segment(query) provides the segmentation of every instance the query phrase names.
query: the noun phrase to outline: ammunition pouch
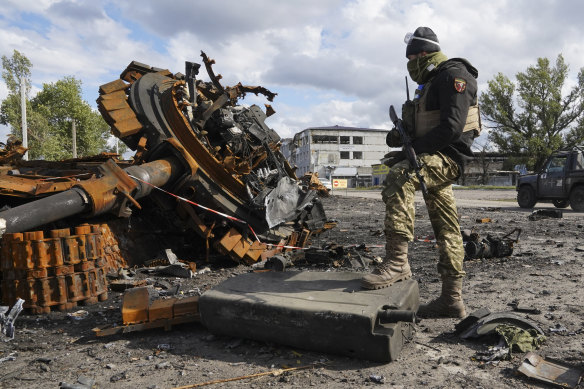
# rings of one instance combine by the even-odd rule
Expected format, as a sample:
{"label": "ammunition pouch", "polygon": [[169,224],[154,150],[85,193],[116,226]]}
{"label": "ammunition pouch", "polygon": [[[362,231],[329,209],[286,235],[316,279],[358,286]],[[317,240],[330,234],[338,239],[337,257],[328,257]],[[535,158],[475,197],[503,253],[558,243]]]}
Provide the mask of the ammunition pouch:
{"label": "ammunition pouch", "polygon": [[[419,97],[413,101],[404,103],[404,108],[409,102],[414,107],[408,109],[413,109],[413,118],[412,118],[414,126],[410,127],[415,129],[413,133],[414,138],[419,138],[423,136],[432,129],[440,124],[440,110],[427,111],[426,107],[427,91],[430,89],[431,81],[429,81],[420,92]],[[480,114],[478,103],[477,101],[475,104],[469,107],[465,125],[463,128],[463,132],[473,131],[473,138],[479,137],[481,129]],[[405,110],[404,112],[404,119],[405,117]]]}
{"label": "ammunition pouch", "polygon": [[[415,137],[418,138],[424,135],[440,123],[440,110],[425,111],[420,103],[415,116]],[[480,113],[478,104],[469,107],[468,113],[465,125],[462,132],[474,131],[473,138],[479,137],[481,128],[480,121]]]}
{"label": "ammunition pouch", "polygon": [[405,129],[407,133],[410,137],[414,137],[414,130],[416,127],[416,119],[417,101],[407,100],[402,106],[402,122]]}

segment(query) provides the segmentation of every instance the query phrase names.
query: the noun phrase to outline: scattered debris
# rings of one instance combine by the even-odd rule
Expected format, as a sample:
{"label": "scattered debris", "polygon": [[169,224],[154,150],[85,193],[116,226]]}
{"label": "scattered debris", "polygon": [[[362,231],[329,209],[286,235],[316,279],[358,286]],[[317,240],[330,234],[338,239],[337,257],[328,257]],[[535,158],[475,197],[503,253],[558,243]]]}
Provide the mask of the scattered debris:
{"label": "scattered debris", "polygon": [[563,211],[555,209],[540,209],[533,211],[528,217],[529,220],[533,221],[550,218],[563,218]]}
{"label": "scattered debris", "polygon": [[14,338],[15,330],[14,323],[16,319],[20,313],[23,309],[24,300],[19,297],[10,310],[8,306],[0,306],[0,333],[7,339],[4,339],[8,341]]}
{"label": "scattered debris", "polygon": [[78,310],[78,311],[71,313],[67,313],[67,317],[72,319],[75,320],[82,320],[89,316],[89,312],[85,310]]}
{"label": "scattered debris", "polygon": [[478,361],[483,362],[487,364],[494,364],[499,361],[509,359],[510,351],[510,347],[506,346],[502,338],[497,346],[488,346],[487,351],[477,351],[477,352],[472,359]]}
{"label": "scattered debris", "polygon": [[[490,235],[480,241],[480,236],[476,233],[470,234],[470,240],[467,241],[465,247],[465,259],[496,258],[504,257],[512,255],[514,246],[518,241],[522,231],[520,228],[516,228],[499,239]],[[515,238],[511,238],[512,234],[516,234]]]}
{"label": "scattered debris", "polygon": [[22,141],[16,138],[11,134],[7,139],[5,144],[0,141],[0,164],[14,164],[17,162],[22,160],[22,158],[28,149],[22,146]]}
{"label": "scattered debris", "polygon": [[512,307],[513,311],[523,313],[537,314],[541,314],[541,310],[537,309],[539,308],[521,306],[519,300],[513,300],[512,302],[507,305]]}
{"label": "scattered debris", "polygon": [[200,321],[198,303],[199,297],[195,296],[183,298],[167,298],[153,299],[149,286],[137,288],[128,289],[124,294],[122,302],[122,325],[108,325],[101,327],[94,328],[93,330],[97,336],[106,336],[121,333],[126,333],[155,328],[163,328],[167,331],[171,329],[173,325],[184,323]]}
{"label": "scattered debris", "polygon": [[60,382],[59,384],[59,388],[64,389],[91,389],[93,388],[95,384],[95,380],[86,376],[82,375],[81,374],[78,378],[77,376],[77,382],[73,384],[69,384],[65,382]]}
{"label": "scattered debris", "polygon": [[522,363],[517,370],[526,376],[534,379],[561,387],[568,388],[576,388],[580,383],[584,374],[583,370],[550,358],[545,358],[533,352],[530,352],[525,355]]}
{"label": "scattered debris", "polygon": [[476,219],[475,222],[480,224],[485,223],[491,223],[492,221],[492,219],[490,218],[478,218],[480,219]]}
{"label": "scattered debris", "polygon": [[309,369],[318,367],[323,365],[320,363],[316,363],[310,365],[295,367],[284,368],[275,370],[247,375],[231,378],[214,380],[196,384],[183,386],[174,388],[175,389],[186,389],[228,382],[237,381],[248,379],[261,377],[270,375],[273,376],[279,376],[285,373],[301,370]]}
{"label": "scattered debris", "polygon": [[145,279],[123,279],[119,280],[109,281],[109,286],[112,291],[121,292],[131,288],[146,286],[147,282]]}
{"label": "scattered debris", "polygon": [[188,265],[181,263],[176,263],[165,266],[148,267],[136,269],[136,271],[142,273],[155,274],[161,276],[167,276],[183,278],[191,278],[195,275]]}
{"label": "scattered debris", "polygon": [[303,186],[307,189],[311,190],[315,190],[323,197],[328,197],[330,194],[330,189],[323,185],[318,176],[318,173],[307,172],[300,180]]}
{"label": "scattered debris", "polygon": [[8,361],[12,361],[16,360],[16,357],[17,353],[15,352],[13,352],[8,355],[8,356],[0,358],[0,363],[2,363]]}
{"label": "scattered debris", "polygon": [[375,236],[377,237],[386,235],[382,229],[377,229],[375,230],[370,230],[370,236]]}
{"label": "scattered debris", "polygon": [[545,335],[542,329],[532,320],[524,318],[512,312],[501,312],[491,313],[486,307],[472,313],[458,324],[456,328],[462,339],[474,338],[489,334],[493,334],[498,326],[503,325],[513,326],[525,330],[533,330],[539,335]]}
{"label": "scattered debris", "polygon": [[371,374],[369,377],[369,381],[379,384],[384,384],[385,382],[385,378],[383,375],[379,375]]}
{"label": "scattered debris", "polygon": [[495,346],[490,346],[488,350],[477,353],[475,359],[481,361],[490,361],[502,359],[510,359],[512,352],[524,352],[533,350],[538,348],[546,339],[543,332],[535,322],[529,319],[523,318],[514,313],[506,312],[491,313],[487,308],[482,308],[474,312],[457,324],[455,333],[462,339],[475,338],[490,335],[499,335],[499,343]]}
{"label": "scattered debris", "polygon": [[569,333],[568,329],[560,323],[556,323],[554,327],[550,327],[549,330],[550,333],[555,333],[561,335],[565,335]]}
{"label": "scattered debris", "polygon": [[375,257],[371,254],[369,248],[364,244],[358,245],[342,246],[332,242],[323,245],[321,249],[314,247],[309,247],[302,250],[290,251],[278,254],[270,257],[262,264],[258,264],[255,268],[263,268],[276,271],[283,271],[288,268],[295,266],[331,266],[337,268],[364,269],[369,267],[372,262],[376,262]]}

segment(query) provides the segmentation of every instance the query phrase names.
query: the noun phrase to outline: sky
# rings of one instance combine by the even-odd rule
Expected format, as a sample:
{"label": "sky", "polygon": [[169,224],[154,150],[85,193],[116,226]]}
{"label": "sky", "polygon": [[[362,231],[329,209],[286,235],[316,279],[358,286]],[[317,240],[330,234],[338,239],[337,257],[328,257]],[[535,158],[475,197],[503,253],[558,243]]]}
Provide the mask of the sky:
{"label": "sky", "polygon": [[[66,76],[73,76],[82,81],[84,99],[94,107],[100,85],[115,80],[132,60],[183,74],[186,60],[202,64],[201,50],[216,61],[214,71],[223,75],[222,84],[228,86],[241,82],[245,85],[261,85],[278,94],[271,104],[277,113],[265,122],[283,137],[290,137],[308,127],[337,125],[371,128],[392,128],[388,116],[389,104],[400,107],[405,99],[406,64],[404,35],[420,26],[431,27],[438,37],[443,52],[449,57],[467,58],[479,71],[479,93],[486,91],[488,81],[500,72],[512,79],[542,56],[554,61],[560,53],[571,68],[566,88],[575,84],[578,70],[584,66],[584,24],[580,21],[584,12],[584,2],[575,0],[447,0],[417,1],[395,0],[140,0],[113,1],[109,0],[2,0],[0,19],[0,55],[11,56],[16,49],[32,61],[32,94],[38,92],[44,83],[53,83]],[[249,105],[269,103],[261,96],[250,95],[241,103]],[[8,95],[6,85],[0,80],[0,101]],[[0,142],[5,141],[7,130],[0,127]],[[199,78],[209,80],[203,66]],[[412,92],[416,86],[409,80]]]}

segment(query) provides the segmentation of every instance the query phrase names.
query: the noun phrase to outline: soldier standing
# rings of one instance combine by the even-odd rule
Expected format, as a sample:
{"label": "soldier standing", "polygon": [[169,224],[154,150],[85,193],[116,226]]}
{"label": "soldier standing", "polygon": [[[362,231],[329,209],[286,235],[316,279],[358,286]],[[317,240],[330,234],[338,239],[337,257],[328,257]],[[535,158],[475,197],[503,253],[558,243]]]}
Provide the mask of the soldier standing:
{"label": "soldier standing", "polygon": [[[465,274],[463,267],[464,250],[452,186],[463,171],[466,161],[473,156],[471,146],[480,131],[480,123],[477,100],[477,71],[467,60],[460,58],[448,59],[442,52],[436,35],[429,27],[418,27],[414,33],[406,35],[407,68],[410,76],[418,85],[413,101],[408,100],[402,107],[402,115],[404,126],[413,139],[412,145],[418,157],[422,175],[427,187],[426,205],[439,249],[438,271],[442,279],[441,296],[418,308],[418,317],[448,317],[461,318],[467,315],[462,298],[462,280]],[[414,239],[414,193],[421,186],[402,150],[388,153],[386,164],[391,168],[384,183],[382,197],[386,205],[385,229],[386,243],[386,256],[383,263],[362,279],[362,287],[369,289],[384,288],[396,282],[410,278],[412,274],[408,262],[408,242]],[[390,147],[402,146],[398,131],[394,129],[387,135],[387,142]]]}

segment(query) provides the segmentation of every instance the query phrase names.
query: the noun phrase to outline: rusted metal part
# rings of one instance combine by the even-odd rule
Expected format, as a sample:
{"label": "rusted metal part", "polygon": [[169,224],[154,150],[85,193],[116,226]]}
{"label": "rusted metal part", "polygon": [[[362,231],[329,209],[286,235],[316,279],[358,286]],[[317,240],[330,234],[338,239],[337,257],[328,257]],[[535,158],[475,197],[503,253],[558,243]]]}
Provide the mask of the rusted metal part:
{"label": "rusted metal part", "polygon": [[97,336],[106,336],[121,333],[125,333],[155,328],[163,328],[168,331],[173,325],[191,322],[196,322],[200,321],[198,305],[199,297],[197,296],[182,298],[156,299],[151,301],[149,287],[139,287],[126,290],[124,294],[122,302],[122,325],[113,326],[109,325],[92,329]]}
{"label": "rusted metal part", "polygon": [[102,256],[106,263],[104,267],[106,273],[112,272],[116,272],[121,268],[126,268],[127,264],[121,252],[118,241],[107,224],[95,224],[90,226],[92,232],[100,234],[102,241],[103,249]]}
{"label": "rusted metal part", "polygon": [[[0,195],[26,198],[30,198],[57,193],[67,190],[78,184],[77,177],[67,177],[59,178],[43,177],[20,175],[21,176],[9,175],[0,175]],[[91,177],[92,173],[86,173],[87,178]]]}
{"label": "rusted metal part", "polygon": [[322,184],[318,177],[318,173],[307,172],[301,179],[302,185],[306,186],[309,189],[318,191],[319,195],[324,197],[328,197],[329,193],[328,189]]}
{"label": "rusted metal part", "polygon": [[76,186],[83,189],[91,201],[91,214],[94,215],[102,214],[109,211],[116,206],[119,208],[119,212],[125,211],[125,201],[131,192],[137,188],[138,184],[111,160],[102,165],[103,176],[98,180],[89,180],[79,184]]}
{"label": "rusted metal part", "polygon": [[6,144],[0,143],[0,164],[14,164],[21,160],[28,149],[22,146],[22,141],[11,136],[7,140]]}
{"label": "rusted metal part", "polygon": [[523,363],[519,367],[517,371],[531,378],[551,384],[557,387],[570,388],[577,388],[581,382],[584,375],[584,370],[557,360],[549,358],[545,358],[533,352],[528,352],[524,357]]}
{"label": "rusted metal part", "polygon": [[[118,155],[114,153],[103,153],[93,156],[66,160],[57,162],[51,161],[19,161],[9,166],[0,166],[0,196],[5,196],[25,198],[40,198],[67,190],[81,182],[93,178],[100,174],[99,166],[109,160],[113,160],[117,165],[124,167],[130,165],[117,159]],[[55,175],[57,171],[59,175]]]}
{"label": "rusted metal part", "polygon": [[25,298],[25,307],[33,313],[48,313],[53,307],[62,310],[70,310],[79,303],[90,304],[107,299],[107,281],[105,275],[110,270],[125,266],[125,262],[119,253],[119,248],[107,225],[94,225],[84,224],[72,229],[52,230],[46,234],[42,231],[8,234],[3,235],[0,256],[0,270],[2,274],[2,301],[12,305],[19,298]]}

